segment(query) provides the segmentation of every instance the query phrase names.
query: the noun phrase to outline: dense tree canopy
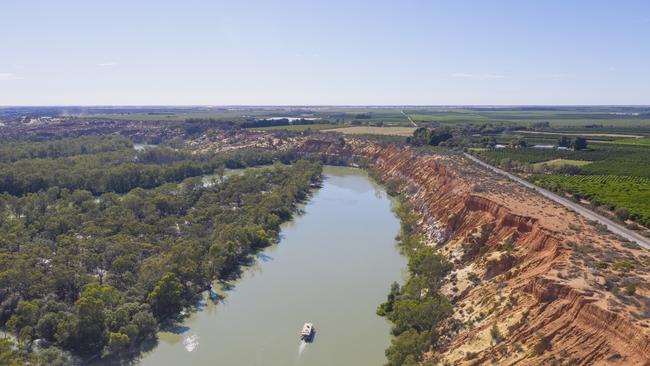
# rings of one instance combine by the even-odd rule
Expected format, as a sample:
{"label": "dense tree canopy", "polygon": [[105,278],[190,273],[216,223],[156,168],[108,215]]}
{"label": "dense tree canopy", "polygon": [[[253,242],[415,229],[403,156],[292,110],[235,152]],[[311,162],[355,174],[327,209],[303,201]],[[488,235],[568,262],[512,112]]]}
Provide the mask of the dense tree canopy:
{"label": "dense tree canopy", "polygon": [[3,142],[0,146],[0,162],[6,163],[13,162],[24,159],[43,159],[47,158],[54,159],[71,156],[123,150],[129,150],[133,148],[133,143],[127,138],[120,136],[87,136],[82,138],[58,140],[41,142]]}
{"label": "dense tree canopy", "polygon": [[[255,165],[269,164],[278,159],[288,162],[294,160],[292,154],[286,153],[281,155],[255,150],[225,154],[219,156],[194,154],[165,147],[158,147],[137,151],[128,146],[131,141],[118,138],[102,140],[96,137],[85,137],[58,141],[54,146],[68,144],[81,147],[70,151],[83,150],[85,146],[97,142],[98,146],[85,148],[86,153],[72,156],[65,154],[46,154],[42,157],[21,159],[13,162],[9,155],[0,155],[0,192],[7,192],[13,195],[22,195],[54,187],[65,188],[72,190],[86,190],[96,195],[108,192],[125,193],[135,188],[153,188],[168,182],[178,182],[186,178],[211,173],[223,168],[239,168]],[[31,148],[29,143],[13,143],[26,151],[40,151],[39,148]],[[48,143],[30,143],[40,146]],[[4,164],[2,157],[9,161]]]}
{"label": "dense tree canopy", "polygon": [[[155,188],[125,187],[126,193],[121,195],[114,191],[72,189],[55,179],[34,192],[18,195],[0,194],[0,324],[15,335],[23,345],[38,339],[80,355],[99,355],[113,357],[138,350],[143,341],[155,337],[159,322],[174,318],[182,308],[193,303],[212,280],[228,278],[236,274],[241,263],[247,261],[251,253],[275,241],[281,223],[292,215],[296,202],[305,198],[311,186],[320,176],[320,164],[298,161],[291,165],[278,164],[266,169],[255,169],[207,184],[199,177],[187,178],[178,183],[157,182]],[[183,153],[157,151],[134,155],[147,163],[132,163],[136,172],[142,173],[150,166],[165,170],[158,161],[170,162],[168,167],[186,163]],[[252,151],[217,157],[220,165],[243,166],[258,162],[268,163],[277,157]],[[102,159],[106,153],[119,160],[123,151],[83,155],[90,159]],[[188,163],[216,165],[213,161],[195,158]],[[2,357],[24,357],[1,349]],[[15,171],[27,174],[23,169],[35,169],[27,163]],[[43,167],[44,176],[53,170]],[[48,354],[54,361],[59,354]],[[183,179],[181,173],[171,181]]]}

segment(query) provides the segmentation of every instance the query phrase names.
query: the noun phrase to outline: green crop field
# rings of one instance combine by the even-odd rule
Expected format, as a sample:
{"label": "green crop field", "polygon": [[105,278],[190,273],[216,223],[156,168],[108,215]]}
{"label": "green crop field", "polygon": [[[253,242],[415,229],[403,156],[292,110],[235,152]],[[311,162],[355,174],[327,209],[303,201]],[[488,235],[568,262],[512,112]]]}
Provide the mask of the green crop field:
{"label": "green crop field", "polygon": [[571,128],[576,132],[608,132],[619,129],[623,132],[636,132],[633,130],[639,129],[639,133],[650,134],[650,115],[646,112],[629,113],[614,107],[590,108],[570,107],[542,108],[538,110],[523,108],[503,108],[499,107],[491,108],[429,108],[405,109],[406,113],[417,122],[426,123],[457,124],[467,123],[480,124],[486,123],[528,126],[542,122],[548,122],[551,129]]}
{"label": "green crop field", "polygon": [[616,143],[621,144],[631,145],[635,145],[650,146],[650,137],[646,137],[642,138],[633,138],[620,140],[616,141]]}
{"label": "green crop field", "polygon": [[[520,149],[491,149],[472,152],[484,160],[496,165],[510,166],[502,163],[507,159],[529,165],[533,172],[540,172],[543,164],[558,172],[562,166],[572,165],[577,170],[576,175],[538,174],[534,176],[536,183],[556,191],[563,191],[579,195],[598,205],[607,205],[615,208],[624,207],[629,210],[632,219],[644,225],[650,225],[650,145],[645,144],[649,138],[632,138],[628,139],[598,143],[589,143],[587,150],[578,151],[568,150],[543,150],[530,148]],[[520,165],[517,169],[523,169]]]}
{"label": "green crop field", "polygon": [[497,164],[506,159],[529,164],[533,164],[560,159],[594,162],[580,168],[583,174],[633,176],[650,178],[650,146],[642,145],[631,145],[607,143],[590,143],[588,149],[580,151],[566,150],[546,150],[529,148],[523,149],[495,149],[478,152],[476,153],[491,162]]}
{"label": "green crop field", "polygon": [[628,209],[632,218],[645,225],[650,225],[650,179],[645,178],[605,175],[537,175],[535,179],[536,184],[554,190],[561,189],[587,199],[597,205],[607,205],[616,208],[624,207]]}
{"label": "green crop field", "polygon": [[581,172],[584,174],[599,175],[613,175],[650,178],[650,155],[641,155],[636,156],[617,158],[611,158],[594,162],[583,167],[581,167]]}

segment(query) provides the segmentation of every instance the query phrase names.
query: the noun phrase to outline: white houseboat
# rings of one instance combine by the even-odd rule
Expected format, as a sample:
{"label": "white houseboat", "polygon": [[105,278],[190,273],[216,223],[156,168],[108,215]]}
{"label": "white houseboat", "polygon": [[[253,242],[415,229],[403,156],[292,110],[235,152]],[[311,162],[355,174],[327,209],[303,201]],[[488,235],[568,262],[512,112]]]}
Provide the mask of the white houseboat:
{"label": "white houseboat", "polygon": [[302,340],[309,341],[313,338],[314,330],[313,324],[311,323],[305,323],[303,326],[302,330],[300,333],[300,337]]}

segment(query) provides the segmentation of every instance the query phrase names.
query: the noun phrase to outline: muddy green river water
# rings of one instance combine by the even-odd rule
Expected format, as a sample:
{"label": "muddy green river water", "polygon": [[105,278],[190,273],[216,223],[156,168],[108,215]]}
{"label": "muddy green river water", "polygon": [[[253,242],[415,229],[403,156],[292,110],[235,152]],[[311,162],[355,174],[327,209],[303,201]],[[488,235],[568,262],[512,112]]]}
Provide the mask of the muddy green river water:
{"label": "muddy green river water", "polygon": [[[160,332],[158,345],[139,359],[140,365],[240,365],[244,366],[331,365],[382,365],[385,361],[384,351],[390,342],[390,324],[375,314],[376,306],[384,301],[392,281],[402,281],[407,259],[400,255],[395,242],[400,223],[391,210],[392,202],[382,188],[374,184],[362,170],[329,166],[324,169],[324,182],[303,207],[304,212],[282,226],[280,243],[268,248],[258,255],[255,264],[244,269],[242,276],[217,304],[205,298],[198,310],[190,315],[174,332]],[[316,332],[312,343],[303,343],[298,336],[304,322],[313,322]]]}

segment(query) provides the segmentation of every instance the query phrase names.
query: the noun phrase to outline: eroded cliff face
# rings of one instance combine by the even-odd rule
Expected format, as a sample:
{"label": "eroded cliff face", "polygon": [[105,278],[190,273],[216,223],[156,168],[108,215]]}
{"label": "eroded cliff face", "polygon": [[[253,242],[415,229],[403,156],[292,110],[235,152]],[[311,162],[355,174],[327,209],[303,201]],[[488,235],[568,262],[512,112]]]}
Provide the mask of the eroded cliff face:
{"label": "eroded cliff face", "polygon": [[[591,365],[598,364],[650,365],[650,299],[647,284],[650,259],[646,251],[622,242],[611,234],[601,231],[570,211],[457,155],[427,155],[408,148],[378,145],[363,140],[305,137],[275,145],[260,137],[271,148],[290,149],[303,153],[362,160],[371,165],[383,180],[397,183],[420,214],[419,230],[426,238],[452,261],[454,269],[442,290],[454,303],[454,314],[444,325],[439,348],[426,357],[444,364],[483,364],[487,363],[532,365],[547,364]],[[496,325],[501,337],[493,337],[490,330]]]}
{"label": "eroded cliff face", "polygon": [[[330,141],[307,139],[296,148],[301,151],[330,155],[344,155],[366,159],[384,180],[399,182],[421,217],[420,228],[429,240],[450,258],[456,267],[443,290],[454,302],[455,314],[446,324],[441,348],[429,357],[451,364],[480,364],[496,361],[500,364],[537,364],[550,363],[581,364],[650,364],[650,340],[647,317],[648,303],[644,251],[624,247],[618,240],[600,232],[576,215],[538,195],[481,168],[459,156],[425,155],[406,148],[384,147],[358,140]],[[619,276],[619,291],[605,283],[607,276]],[[626,280],[636,285],[635,293],[628,296],[622,288]],[[495,324],[504,338],[497,341],[489,333]],[[623,261],[632,264],[632,268],[618,270],[614,268]]]}

